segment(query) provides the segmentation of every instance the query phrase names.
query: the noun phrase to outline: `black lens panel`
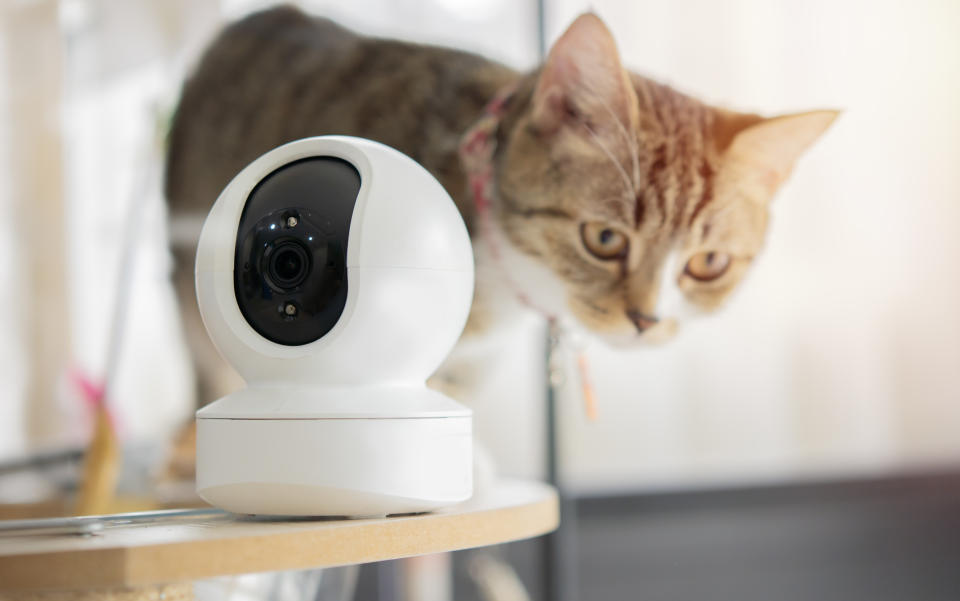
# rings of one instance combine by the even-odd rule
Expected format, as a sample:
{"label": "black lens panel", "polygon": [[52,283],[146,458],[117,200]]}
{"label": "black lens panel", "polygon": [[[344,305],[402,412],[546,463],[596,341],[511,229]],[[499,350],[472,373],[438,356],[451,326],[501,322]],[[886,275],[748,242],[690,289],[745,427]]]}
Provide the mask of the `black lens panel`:
{"label": "black lens panel", "polygon": [[283,345],[301,345],[317,340],[334,327],[343,311],[347,294],[347,275],[346,262],[349,227],[360,186],[360,177],[355,168],[341,159],[330,157],[316,157],[296,161],[272,172],[251,192],[243,209],[237,235],[234,269],[234,286],[238,305],[247,322],[265,338]]}

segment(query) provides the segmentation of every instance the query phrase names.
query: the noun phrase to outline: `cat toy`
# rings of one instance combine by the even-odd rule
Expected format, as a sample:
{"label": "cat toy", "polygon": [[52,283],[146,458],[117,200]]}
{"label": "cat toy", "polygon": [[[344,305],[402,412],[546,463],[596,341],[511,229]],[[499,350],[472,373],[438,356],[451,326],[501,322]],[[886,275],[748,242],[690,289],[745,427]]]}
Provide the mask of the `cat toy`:
{"label": "cat toy", "polygon": [[87,448],[75,509],[76,515],[100,514],[108,512],[113,505],[121,462],[121,454],[116,415],[110,405],[110,399],[122,354],[122,348],[128,324],[127,318],[132,296],[135,261],[148,193],[155,183],[157,174],[150,152],[155,147],[151,144],[142,162],[145,166],[131,196],[131,203],[125,216],[116,289],[113,301],[103,373],[100,379],[88,374],[78,367],[70,368],[69,377],[81,397],[94,414],[93,432]]}

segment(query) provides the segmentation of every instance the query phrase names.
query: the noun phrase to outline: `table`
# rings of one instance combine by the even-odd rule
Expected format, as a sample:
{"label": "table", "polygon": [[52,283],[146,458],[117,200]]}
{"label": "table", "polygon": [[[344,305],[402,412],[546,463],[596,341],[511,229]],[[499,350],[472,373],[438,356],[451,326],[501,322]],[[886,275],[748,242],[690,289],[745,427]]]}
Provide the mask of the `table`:
{"label": "table", "polygon": [[537,536],[556,529],[559,519],[557,496],[553,487],[535,482],[504,479],[464,504],[427,514],[370,519],[262,519],[245,516],[228,516],[184,523],[158,524],[108,528],[94,535],[32,535],[0,537],[0,599],[41,600],[110,599],[114,601],[156,599],[171,601],[192,598],[191,581],[235,574],[341,566],[484,546]]}

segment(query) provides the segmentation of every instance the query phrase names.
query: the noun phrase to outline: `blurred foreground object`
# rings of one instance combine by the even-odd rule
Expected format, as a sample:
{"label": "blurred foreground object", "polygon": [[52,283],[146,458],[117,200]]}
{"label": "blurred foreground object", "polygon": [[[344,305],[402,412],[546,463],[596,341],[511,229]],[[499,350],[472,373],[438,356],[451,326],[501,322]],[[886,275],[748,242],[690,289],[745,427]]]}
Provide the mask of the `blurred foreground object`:
{"label": "blurred foreground object", "polygon": [[0,86],[6,88],[10,114],[16,118],[4,120],[8,130],[6,144],[9,169],[3,173],[15,222],[31,226],[11,228],[15,238],[14,278],[23,300],[15,309],[20,324],[19,341],[25,358],[27,403],[22,411],[25,429],[20,444],[10,449],[48,447],[62,442],[64,419],[58,406],[60,377],[70,346],[70,329],[64,301],[68,296],[66,265],[66,236],[62,161],[63,151],[60,115],[62,100],[62,39],[59,28],[59,3],[47,0],[34,2],[5,2],[0,5]]}

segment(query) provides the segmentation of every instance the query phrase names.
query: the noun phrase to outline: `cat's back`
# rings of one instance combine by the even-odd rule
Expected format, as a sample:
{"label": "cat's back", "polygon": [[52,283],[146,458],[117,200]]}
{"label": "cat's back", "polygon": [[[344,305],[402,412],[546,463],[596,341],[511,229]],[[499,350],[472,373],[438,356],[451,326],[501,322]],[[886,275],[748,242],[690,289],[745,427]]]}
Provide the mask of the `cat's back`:
{"label": "cat's back", "polygon": [[[226,27],[208,47],[184,85],[169,132],[166,167],[166,195],[173,210],[206,210],[229,180],[245,165],[267,150],[286,141],[290,113],[314,91],[328,87],[353,47],[359,43],[358,36],[327,19],[311,18],[295,8],[283,6],[252,14]],[[324,71],[316,69],[320,61],[332,67]]]}
{"label": "cat's back", "polygon": [[244,166],[264,152],[283,143],[312,135],[341,134],[372,138],[406,152],[442,178],[457,139],[500,86],[514,76],[510,70],[475,55],[448,49],[360,36],[327,19],[312,17],[293,7],[280,7],[253,14],[230,25],[215,39],[184,86],[169,135],[165,191],[172,211],[206,211],[227,182]]}

